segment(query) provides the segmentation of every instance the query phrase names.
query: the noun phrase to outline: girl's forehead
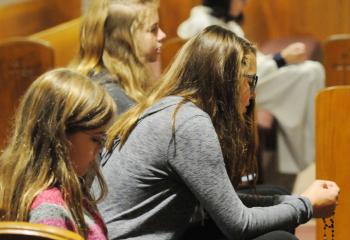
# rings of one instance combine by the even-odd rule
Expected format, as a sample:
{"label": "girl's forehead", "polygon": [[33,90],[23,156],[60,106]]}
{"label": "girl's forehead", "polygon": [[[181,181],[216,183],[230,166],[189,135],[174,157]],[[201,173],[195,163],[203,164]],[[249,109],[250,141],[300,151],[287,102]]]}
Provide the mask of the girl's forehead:
{"label": "girl's forehead", "polygon": [[152,25],[160,23],[159,22],[159,18],[158,11],[155,10],[151,11],[153,10],[148,10],[146,14],[140,19],[143,23],[142,25],[147,28],[147,27],[151,27]]}
{"label": "girl's forehead", "polygon": [[159,20],[159,16],[158,9],[156,8],[152,8],[154,7],[147,9],[146,19],[150,22],[158,22]]}

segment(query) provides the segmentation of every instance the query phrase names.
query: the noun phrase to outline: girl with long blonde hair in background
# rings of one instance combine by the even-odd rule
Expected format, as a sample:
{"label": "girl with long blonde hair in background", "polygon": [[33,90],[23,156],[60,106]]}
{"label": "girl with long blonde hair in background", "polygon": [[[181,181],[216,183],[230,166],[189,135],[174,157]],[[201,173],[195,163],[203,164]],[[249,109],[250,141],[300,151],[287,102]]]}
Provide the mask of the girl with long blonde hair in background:
{"label": "girl with long blonde hair in background", "polygon": [[83,20],[81,31],[81,40],[79,56],[75,60],[72,65],[80,72],[90,77],[104,86],[116,102],[118,106],[118,113],[123,112],[133,105],[143,100],[152,84],[150,68],[148,67],[148,63],[157,61],[165,34],[159,27],[159,18],[158,14],[159,0],[153,0],[124,1],[120,0],[92,0],[88,11]]}
{"label": "girl with long blonde hair in background", "polygon": [[[104,89],[89,79],[71,70],[65,69],[57,69],[44,74],[33,83],[23,97],[19,106],[13,132],[8,144],[0,156],[0,197],[1,221],[26,221],[51,225],[77,232],[86,239],[106,239],[106,228],[97,210],[96,202],[106,196],[106,186],[95,160],[96,156],[105,141],[105,132],[115,115],[115,105],[113,100]],[[88,171],[92,171],[97,179],[101,194],[96,199],[90,192],[90,188],[84,183],[84,178]]]}
{"label": "girl with long blonde hair in background", "polygon": [[[189,40],[181,49],[171,65],[160,80],[160,85],[153,90],[148,98],[122,115],[110,129],[107,145],[108,150],[101,161],[103,174],[109,189],[109,193],[105,200],[97,205],[106,222],[110,239],[138,239],[146,240],[187,239],[296,239],[287,230],[309,220],[312,214],[316,217],[331,215],[335,207],[339,189],[335,183],[327,181],[317,181],[301,196],[281,196],[267,197],[251,196],[250,207],[244,205],[235,191],[243,176],[256,171],[255,160],[254,88],[256,84],[256,71],[255,48],[251,43],[237,36],[233,32],[217,26],[211,26]],[[221,231],[221,236],[201,235],[183,235],[193,225],[203,220],[203,212],[209,214]]]}

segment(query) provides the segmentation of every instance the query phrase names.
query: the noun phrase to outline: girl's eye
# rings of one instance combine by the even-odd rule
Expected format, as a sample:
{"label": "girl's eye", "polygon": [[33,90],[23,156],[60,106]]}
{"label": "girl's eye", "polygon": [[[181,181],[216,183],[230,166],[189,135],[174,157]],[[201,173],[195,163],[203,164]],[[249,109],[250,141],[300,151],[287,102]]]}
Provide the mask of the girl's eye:
{"label": "girl's eye", "polygon": [[152,27],[150,31],[155,34],[159,33],[158,32],[159,27],[158,24],[153,26]]}
{"label": "girl's eye", "polygon": [[105,146],[106,141],[107,137],[107,135],[105,134],[94,134],[87,132],[82,132],[87,135],[88,135],[92,142],[96,143],[97,144],[102,147]]}
{"label": "girl's eye", "polygon": [[91,140],[95,143],[102,147],[103,146],[105,145],[106,141],[106,136],[104,135],[100,135],[102,136],[91,136]]}

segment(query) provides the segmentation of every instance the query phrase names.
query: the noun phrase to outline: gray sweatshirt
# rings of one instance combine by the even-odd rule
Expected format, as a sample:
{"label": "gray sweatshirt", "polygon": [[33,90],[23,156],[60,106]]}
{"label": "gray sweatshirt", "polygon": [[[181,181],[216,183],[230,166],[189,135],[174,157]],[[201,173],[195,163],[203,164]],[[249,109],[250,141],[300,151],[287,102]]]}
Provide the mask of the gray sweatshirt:
{"label": "gray sweatshirt", "polygon": [[107,92],[108,92],[115,102],[117,106],[117,114],[119,115],[125,112],[126,111],[135,104],[133,100],[129,97],[121,87],[114,79],[115,77],[110,74],[107,69],[102,69],[98,74],[91,76],[92,80],[97,82],[107,90]]}
{"label": "gray sweatshirt", "polygon": [[196,213],[199,205],[203,207],[216,223],[228,239],[247,239],[277,229],[287,229],[305,222],[311,218],[312,208],[310,201],[305,198],[293,196],[276,196],[269,202],[256,205],[275,205],[267,207],[248,207],[244,205],[233,188],[226,171],[219,141],[210,118],[205,112],[191,103],[186,103],[181,107],[176,116],[175,137],[172,136],[173,113],[177,103],[181,101],[181,97],[171,96],[163,99],[145,112],[137,125],[130,135],[122,149],[116,147],[111,154],[105,154],[102,161],[103,173],[109,188],[108,196],[98,207],[107,225],[110,239],[131,239],[154,240],[180,239],[182,234],[196,219]]}

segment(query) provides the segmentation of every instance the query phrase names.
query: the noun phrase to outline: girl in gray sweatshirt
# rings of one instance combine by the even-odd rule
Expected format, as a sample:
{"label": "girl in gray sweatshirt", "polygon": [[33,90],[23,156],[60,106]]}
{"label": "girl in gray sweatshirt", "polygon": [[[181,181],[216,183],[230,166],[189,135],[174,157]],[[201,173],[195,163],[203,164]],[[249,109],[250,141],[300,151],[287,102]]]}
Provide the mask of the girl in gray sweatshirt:
{"label": "girl in gray sweatshirt", "polygon": [[[255,49],[252,44],[229,31],[217,26],[211,26],[187,42],[179,52],[172,65],[164,75],[160,85],[154,89],[148,98],[121,116],[109,131],[108,150],[103,155],[102,163],[103,173],[109,188],[109,195],[98,207],[107,225],[110,239],[131,239],[154,240],[182,239],[186,230],[203,218],[201,213],[206,212],[215,222],[227,239],[265,239],[273,239],[276,230],[286,230],[306,222],[312,217],[313,213],[317,216],[328,216],[334,209],[339,189],[334,182],[322,181],[315,182],[303,196],[256,197],[254,206],[246,206],[238,196],[235,189],[239,184],[242,176],[256,171],[255,164],[254,89],[257,78],[255,74]],[[282,239],[296,239],[290,233],[282,232]],[[313,206],[316,201],[320,204],[317,209]]]}

